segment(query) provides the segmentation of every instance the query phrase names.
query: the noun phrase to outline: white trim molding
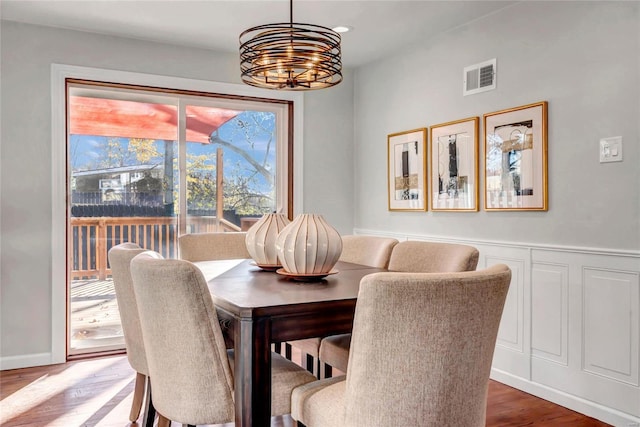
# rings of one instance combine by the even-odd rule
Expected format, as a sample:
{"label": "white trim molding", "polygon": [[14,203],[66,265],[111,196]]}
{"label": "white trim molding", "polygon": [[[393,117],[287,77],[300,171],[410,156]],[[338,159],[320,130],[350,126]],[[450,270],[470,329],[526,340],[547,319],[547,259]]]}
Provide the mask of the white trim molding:
{"label": "white trim molding", "polygon": [[301,92],[271,91],[238,84],[224,83],[175,77],[59,64],[51,64],[51,83],[52,169],[52,287],[51,352],[48,358],[38,354],[38,363],[29,362],[25,357],[17,367],[62,363],[66,361],[66,329],[67,325],[66,302],[67,253],[66,248],[66,169],[65,165],[66,133],[66,84],[66,79],[76,79],[195,91],[213,93],[293,101],[294,115],[294,151],[295,155],[294,170],[294,214],[302,212],[303,200],[303,128],[304,98]]}
{"label": "white trim molding", "polygon": [[49,365],[55,363],[51,353],[41,353],[30,354],[14,356],[7,356],[0,358],[0,371],[12,369],[17,369],[27,367]]}
{"label": "white trim molding", "polygon": [[480,252],[478,268],[485,268],[496,263],[505,263],[512,269],[512,282],[505,304],[492,365],[492,378],[532,394],[613,425],[626,427],[640,425],[640,251],[577,247],[466,239],[362,229],[354,229],[354,234],[376,235],[404,240],[418,240],[465,244],[476,247]]}

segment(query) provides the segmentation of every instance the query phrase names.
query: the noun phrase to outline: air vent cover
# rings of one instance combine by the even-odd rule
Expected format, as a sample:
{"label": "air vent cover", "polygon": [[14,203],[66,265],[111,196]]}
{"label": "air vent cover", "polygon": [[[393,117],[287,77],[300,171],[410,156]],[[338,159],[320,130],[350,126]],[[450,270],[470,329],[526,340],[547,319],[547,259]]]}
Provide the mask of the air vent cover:
{"label": "air vent cover", "polygon": [[472,65],[464,68],[463,73],[463,96],[470,95],[495,89],[496,87],[496,58],[477,64]]}

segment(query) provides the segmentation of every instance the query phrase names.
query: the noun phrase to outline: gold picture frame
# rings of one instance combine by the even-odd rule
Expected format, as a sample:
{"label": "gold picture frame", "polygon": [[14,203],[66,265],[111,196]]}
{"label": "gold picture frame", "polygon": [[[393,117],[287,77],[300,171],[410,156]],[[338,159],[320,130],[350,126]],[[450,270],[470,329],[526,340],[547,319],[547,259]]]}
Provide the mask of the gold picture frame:
{"label": "gold picture frame", "polygon": [[388,151],[388,162],[387,166],[388,178],[388,210],[393,211],[427,211],[426,190],[426,156],[427,128],[421,128],[388,135],[387,147]]}
{"label": "gold picture frame", "polygon": [[548,211],[547,132],[547,101],[530,104],[490,113],[484,115],[484,150],[485,188],[484,205],[486,211]]}
{"label": "gold picture frame", "polygon": [[473,117],[431,126],[430,131],[430,187],[431,211],[477,212],[479,205],[478,140],[479,126],[479,117]]}

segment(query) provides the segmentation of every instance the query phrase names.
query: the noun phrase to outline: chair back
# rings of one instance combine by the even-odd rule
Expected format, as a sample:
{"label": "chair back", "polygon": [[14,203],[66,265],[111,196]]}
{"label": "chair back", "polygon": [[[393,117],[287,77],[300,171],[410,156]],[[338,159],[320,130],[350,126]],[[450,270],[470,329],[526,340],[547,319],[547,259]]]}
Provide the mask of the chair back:
{"label": "chair back", "polygon": [[153,403],[158,412],[168,419],[186,424],[196,425],[225,423],[234,420],[233,380],[222,333],[210,292],[201,271],[190,262],[176,259],[163,259],[160,254],[148,250],[135,257],[130,264],[152,384]]}
{"label": "chair back", "polygon": [[346,235],[342,237],[343,247],[341,255],[339,260],[347,262],[381,268],[386,268],[393,248],[398,243],[398,239],[375,236],[359,235]]}
{"label": "chair back", "polygon": [[466,245],[434,242],[416,241],[404,241],[399,243],[394,247],[389,261],[388,268],[391,271],[404,272],[413,272],[436,273],[470,271],[475,270],[477,266],[479,255],[478,250],[474,247]]}
{"label": "chair back", "polygon": [[207,233],[195,233],[182,235],[178,239],[179,252],[181,259],[193,262],[215,260],[240,259],[246,259],[251,258],[245,244],[246,232],[209,232]]}
{"label": "chair back", "polygon": [[108,258],[111,269],[113,282],[116,295],[127,353],[127,357],[132,368],[137,372],[149,376],[146,356],[140,324],[137,305],[131,276],[130,263],[135,256],[146,250],[134,243],[122,243],[111,248],[108,253]]}
{"label": "chair back", "polygon": [[345,426],[380,426],[403,425],[484,427],[488,381],[498,329],[512,273],[506,265],[497,265],[482,271],[438,274],[412,273],[377,273],[364,277],[361,283],[356,307],[345,393]]}

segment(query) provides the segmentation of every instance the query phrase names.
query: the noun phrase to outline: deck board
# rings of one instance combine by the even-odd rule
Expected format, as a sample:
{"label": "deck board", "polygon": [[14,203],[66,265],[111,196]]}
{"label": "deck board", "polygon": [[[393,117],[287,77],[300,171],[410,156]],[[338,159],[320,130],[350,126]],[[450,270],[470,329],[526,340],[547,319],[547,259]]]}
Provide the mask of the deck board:
{"label": "deck board", "polygon": [[87,279],[89,280],[75,280],[71,282],[70,291],[71,348],[84,350],[99,346],[110,346],[119,345],[124,346],[124,341],[120,316],[112,280]]}

